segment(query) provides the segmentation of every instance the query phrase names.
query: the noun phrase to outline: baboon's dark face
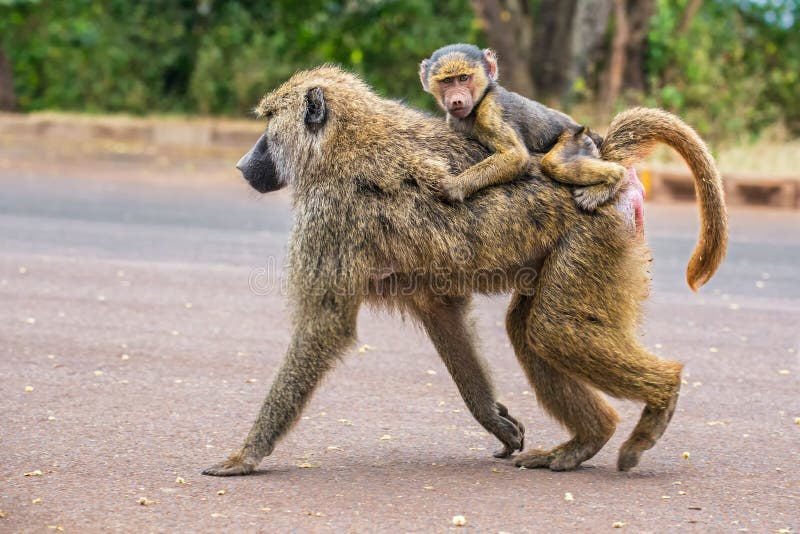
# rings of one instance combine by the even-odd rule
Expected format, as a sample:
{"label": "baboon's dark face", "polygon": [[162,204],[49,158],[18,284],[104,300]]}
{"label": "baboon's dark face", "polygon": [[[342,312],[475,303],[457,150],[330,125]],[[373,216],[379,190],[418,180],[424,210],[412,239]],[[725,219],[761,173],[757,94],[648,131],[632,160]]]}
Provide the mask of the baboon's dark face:
{"label": "baboon's dark face", "polygon": [[236,167],[253,188],[262,193],[266,193],[280,189],[285,185],[285,181],[279,178],[275,163],[270,153],[270,149],[266,134],[264,132],[257,142],[239,161]]}
{"label": "baboon's dark face", "polygon": [[255,145],[239,161],[236,166],[253,188],[263,193],[277,190],[294,181],[297,175],[305,170],[297,161],[308,161],[307,154],[319,148],[320,136],[327,121],[328,111],[323,89],[317,86],[299,92],[288,83],[264,98],[257,108],[259,115],[267,119],[266,129]]}

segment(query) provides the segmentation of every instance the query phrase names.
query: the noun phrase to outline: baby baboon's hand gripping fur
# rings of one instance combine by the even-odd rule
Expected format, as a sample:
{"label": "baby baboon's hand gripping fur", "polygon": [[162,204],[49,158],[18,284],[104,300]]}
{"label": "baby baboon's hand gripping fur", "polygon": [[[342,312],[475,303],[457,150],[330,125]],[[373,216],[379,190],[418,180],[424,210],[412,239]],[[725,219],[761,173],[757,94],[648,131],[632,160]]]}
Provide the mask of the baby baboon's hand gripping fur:
{"label": "baby baboon's hand gripping fur", "polygon": [[[296,421],[320,381],[355,341],[357,311],[363,303],[402,311],[424,326],[475,419],[502,442],[501,457],[523,448],[524,428],[497,399],[485,363],[476,349],[475,329],[469,313],[471,293],[514,293],[506,321],[509,339],[542,407],[567,428],[571,439],[549,450],[527,450],[516,457],[517,465],[573,470],[596,453],[614,433],[618,416],[597,391],[645,403],[639,422],[619,453],[618,469],[631,469],[664,432],[676,406],[681,380],[681,364],[660,359],[641,346],[636,332],[641,302],[648,292],[648,251],[615,206],[603,204],[592,216],[576,208],[568,188],[540,177],[536,156],[527,169],[530,178],[483,190],[463,203],[444,204],[436,197],[436,185],[452,171],[462,172],[490,155],[486,148],[431,118],[396,102],[380,98],[358,78],[333,66],[299,72],[263,100],[258,109],[266,119],[265,134],[237,166],[252,186],[263,193],[291,185],[295,220],[287,258],[293,333],[285,360],[242,447],[223,462],[207,469],[206,474],[224,476],[251,473]],[[705,145],[683,122],[663,111],[637,109],[617,116],[601,149],[604,159],[628,166],[659,139],[677,146],[695,173],[701,216],[700,240],[686,275],[693,289],[708,280],[724,257],[727,232],[721,182]]]}

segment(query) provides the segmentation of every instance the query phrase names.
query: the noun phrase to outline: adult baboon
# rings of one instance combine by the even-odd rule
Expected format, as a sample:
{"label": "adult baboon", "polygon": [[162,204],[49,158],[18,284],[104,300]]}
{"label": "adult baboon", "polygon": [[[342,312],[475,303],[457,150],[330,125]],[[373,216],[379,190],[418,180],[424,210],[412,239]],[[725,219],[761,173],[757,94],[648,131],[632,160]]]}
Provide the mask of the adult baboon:
{"label": "adult baboon", "polygon": [[[358,78],[333,66],[300,72],[264,98],[257,110],[267,121],[265,133],[237,166],[254,188],[265,193],[291,184],[296,217],[289,246],[288,271],[294,333],[284,361],[242,449],[203,473],[211,475],[240,475],[252,472],[297,419],[318,383],[355,340],[357,311],[363,302],[401,309],[418,320],[430,336],[473,416],[504,445],[501,456],[523,447],[524,429],[497,401],[482,358],[477,353],[468,316],[471,293],[515,293],[507,316],[507,329],[516,354],[543,407],[570,431],[571,439],[549,451],[525,451],[516,457],[517,465],[573,469],[595,454],[613,434],[619,417],[595,390],[646,403],[641,419],[619,454],[618,468],[625,470],[636,465],[642,452],[653,446],[668,424],[679,393],[681,365],[650,354],[638,343],[635,330],[648,285],[646,248],[630,227],[630,221],[609,204],[590,215],[575,207],[570,189],[540,176],[538,159],[531,159],[528,178],[480,191],[463,203],[445,204],[436,196],[436,185],[441,178],[457,174],[489,154],[485,149],[448,129],[445,122],[378,96]],[[700,239],[686,273],[691,287],[707,282],[723,258],[726,244],[726,217],[720,180],[708,151],[695,133],[676,118],[658,110],[633,110],[615,119],[604,144],[604,156],[627,166],[667,127],[684,140],[682,153],[695,173],[702,220]]]}

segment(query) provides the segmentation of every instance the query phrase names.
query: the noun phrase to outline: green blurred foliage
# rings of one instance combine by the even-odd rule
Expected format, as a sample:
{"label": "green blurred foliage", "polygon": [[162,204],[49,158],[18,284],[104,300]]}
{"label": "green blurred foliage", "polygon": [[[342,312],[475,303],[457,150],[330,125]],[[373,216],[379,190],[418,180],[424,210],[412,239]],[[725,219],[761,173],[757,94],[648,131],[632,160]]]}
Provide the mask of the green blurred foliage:
{"label": "green blurred foliage", "polygon": [[706,0],[684,34],[676,33],[687,0],[657,0],[657,15],[652,19],[647,54],[647,67],[650,84],[648,102],[679,113],[711,140],[743,140],[756,135],[766,127],[782,121],[794,135],[800,135],[800,101],[798,89],[798,74],[800,70],[800,0]]}
{"label": "green blurred foliage", "polygon": [[312,1],[305,2],[281,1],[141,0],[134,2],[127,0],[0,0],[0,43],[12,59],[19,104],[24,111],[51,108],[94,111],[159,112],[196,112],[218,114],[241,114],[251,108],[263,94],[297,70],[328,62],[340,64],[362,75],[383,94],[407,98],[412,104],[432,108],[431,98],[420,90],[416,67],[419,61],[444,42],[480,40],[467,0],[430,2],[426,0]]}
{"label": "green blurred foliage", "polygon": [[[0,0],[0,45],[12,61],[19,105],[22,110],[63,109],[96,112],[246,114],[264,93],[298,70],[327,62],[337,63],[364,76],[382,94],[433,110],[433,100],[418,86],[417,63],[441,45],[459,41],[486,44],[468,0],[311,0],[306,2],[250,0]],[[649,87],[643,101],[678,112],[714,141],[756,134],[776,122],[784,122],[794,134],[800,134],[800,100],[797,87],[800,70],[800,0],[706,0],[684,34],[677,31],[687,0],[657,0],[657,12],[651,22],[646,62]],[[587,94],[598,94],[596,87],[579,87]]]}

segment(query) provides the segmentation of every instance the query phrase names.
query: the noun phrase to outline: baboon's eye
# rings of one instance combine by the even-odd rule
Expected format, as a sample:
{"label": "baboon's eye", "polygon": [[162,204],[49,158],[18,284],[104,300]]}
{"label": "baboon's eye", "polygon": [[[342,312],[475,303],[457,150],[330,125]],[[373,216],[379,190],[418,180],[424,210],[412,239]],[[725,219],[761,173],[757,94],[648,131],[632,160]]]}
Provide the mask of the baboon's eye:
{"label": "baboon's eye", "polygon": [[446,78],[442,79],[442,83],[447,84],[448,84],[452,83],[453,79],[453,77],[444,77]]}
{"label": "baboon's eye", "polygon": [[464,82],[465,82],[469,79],[469,75],[465,74],[463,74],[459,76],[459,81]]}

